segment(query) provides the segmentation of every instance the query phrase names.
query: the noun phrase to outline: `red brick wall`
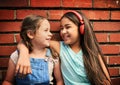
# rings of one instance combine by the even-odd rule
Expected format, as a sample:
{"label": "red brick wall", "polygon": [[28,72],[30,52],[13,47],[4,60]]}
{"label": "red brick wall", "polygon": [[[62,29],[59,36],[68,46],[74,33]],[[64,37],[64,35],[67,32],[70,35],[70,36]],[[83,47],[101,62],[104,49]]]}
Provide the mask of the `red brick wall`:
{"label": "red brick wall", "polygon": [[[109,67],[110,74],[113,81],[114,85],[119,85],[120,83],[120,0],[0,0],[0,82],[1,80],[1,83],[5,76],[5,74],[7,67],[9,56],[16,48],[16,45],[17,43],[20,39],[19,35],[20,27],[21,22],[24,17],[29,14],[36,14],[44,16],[50,20],[51,26],[51,30],[56,36],[53,38],[60,40],[58,32],[59,28],[59,21],[60,17],[64,14],[65,11],[70,10],[79,10],[86,14],[86,15],[90,20],[93,23],[94,31],[96,35],[101,47],[106,59],[107,63]],[[118,80],[119,78],[119,82]]]}

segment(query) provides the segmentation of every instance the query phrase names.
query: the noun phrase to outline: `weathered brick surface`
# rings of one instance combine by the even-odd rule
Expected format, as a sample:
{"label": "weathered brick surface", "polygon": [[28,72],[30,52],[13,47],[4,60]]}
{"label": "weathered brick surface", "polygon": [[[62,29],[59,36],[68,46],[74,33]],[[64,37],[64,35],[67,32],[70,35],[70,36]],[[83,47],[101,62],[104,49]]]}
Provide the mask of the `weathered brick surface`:
{"label": "weathered brick surface", "polygon": [[11,1],[7,0],[0,0],[0,7],[27,7],[28,5],[28,0],[9,0]]}
{"label": "weathered brick surface", "polygon": [[35,14],[43,16],[47,18],[47,11],[45,10],[32,10],[26,9],[28,10],[17,10],[16,13],[16,18],[18,19],[22,19],[26,17],[26,16],[31,14]]}
{"label": "weathered brick surface", "polygon": [[[81,10],[86,16],[87,17],[90,19],[95,20],[109,20],[110,18],[110,11],[106,10]],[[102,17],[102,15],[103,15],[103,16]]]}
{"label": "weathered brick surface", "polygon": [[30,0],[31,4],[30,3],[31,7],[60,7],[61,5],[61,0]]}
{"label": "weathered brick surface", "polygon": [[10,21],[12,22],[5,21],[7,22],[3,21],[5,22],[0,22],[0,32],[4,32],[2,33],[7,32],[20,31],[21,22],[16,22]]}
{"label": "weathered brick surface", "polygon": [[0,10],[0,20],[13,20],[14,18],[14,10]]}
{"label": "weathered brick surface", "polygon": [[95,32],[96,31],[120,31],[120,22],[95,22],[93,24]]}
{"label": "weathered brick surface", "polygon": [[120,20],[120,15],[119,17],[120,11],[112,11],[111,14],[111,19],[116,20]]}
{"label": "weathered brick surface", "polygon": [[118,0],[94,0],[93,7],[96,8],[120,8],[120,1]]}
{"label": "weathered brick surface", "polygon": [[78,8],[80,7],[85,8],[91,8],[92,6],[92,0],[63,0],[62,5],[63,7],[67,7]]}

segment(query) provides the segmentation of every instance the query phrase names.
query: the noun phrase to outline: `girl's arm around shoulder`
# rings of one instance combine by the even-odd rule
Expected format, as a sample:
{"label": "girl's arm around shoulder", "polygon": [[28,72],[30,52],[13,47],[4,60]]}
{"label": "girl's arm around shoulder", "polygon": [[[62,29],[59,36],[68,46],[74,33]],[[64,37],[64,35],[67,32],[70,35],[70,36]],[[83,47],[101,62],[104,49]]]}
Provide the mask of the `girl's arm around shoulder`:
{"label": "girl's arm around shoulder", "polygon": [[18,71],[19,68],[19,73],[26,75],[27,74],[32,73],[30,64],[29,55],[29,50],[28,49],[22,41],[18,43],[17,47],[19,51],[19,57],[18,61],[16,65],[16,74]]}
{"label": "girl's arm around shoulder", "polygon": [[[32,72],[30,64],[29,55],[29,50],[28,49],[22,41],[18,43],[17,47],[19,51],[19,57],[16,67],[16,72],[17,74],[19,68],[20,71],[18,72],[25,75],[31,73],[32,73]],[[50,47],[54,49],[57,53],[59,53],[60,47],[60,45],[58,41],[51,41],[50,43]]]}
{"label": "girl's arm around shoulder", "polygon": [[54,71],[54,75],[56,80],[56,85],[64,85],[64,83],[61,71],[60,66],[60,61],[59,61],[55,63]]}
{"label": "girl's arm around shoulder", "polygon": [[50,48],[51,48],[57,52],[59,55],[60,51],[60,42],[58,41],[51,40],[50,43]]}
{"label": "girl's arm around shoulder", "polygon": [[14,62],[10,59],[9,61],[8,68],[5,80],[3,81],[2,85],[14,85],[14,81],[15,71],[15,66]]}

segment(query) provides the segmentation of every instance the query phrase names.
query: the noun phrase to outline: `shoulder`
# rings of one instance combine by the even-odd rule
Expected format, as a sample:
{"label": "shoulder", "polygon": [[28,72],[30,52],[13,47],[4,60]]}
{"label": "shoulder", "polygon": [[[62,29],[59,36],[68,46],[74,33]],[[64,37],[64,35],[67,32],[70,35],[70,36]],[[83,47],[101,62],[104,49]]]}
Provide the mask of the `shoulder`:
{"label": "shoulder", "polygon": [[60,41],[52,41],[54,40],[50,41],[50,48],[54,50],[59,54],[60,50]]}
{"label": "shoulder", "polygon": [[18,55],[18,50],[15,50],[11,55],[11,56],[15,56]]}

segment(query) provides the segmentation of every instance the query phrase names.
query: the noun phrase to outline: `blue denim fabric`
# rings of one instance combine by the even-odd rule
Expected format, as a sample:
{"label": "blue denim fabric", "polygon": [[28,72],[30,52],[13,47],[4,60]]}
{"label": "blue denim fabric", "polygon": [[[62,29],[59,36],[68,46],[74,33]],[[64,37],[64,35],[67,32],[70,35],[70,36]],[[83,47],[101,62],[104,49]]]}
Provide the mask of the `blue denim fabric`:
{"label": "blue denim fabric", "polygon": [[[49,85],[50,79],[49,78],[48,63],[48,62],[44,60],[46,59],[40,59],[30,58],[31,66],[32,70],[32,74],[28,74],[25,78],[22,79],[17,76],[16,77],[16,84],[19,85]],[[47,55],[51,55],[50,54],[49,50],[46,55],[49,56]]]}

